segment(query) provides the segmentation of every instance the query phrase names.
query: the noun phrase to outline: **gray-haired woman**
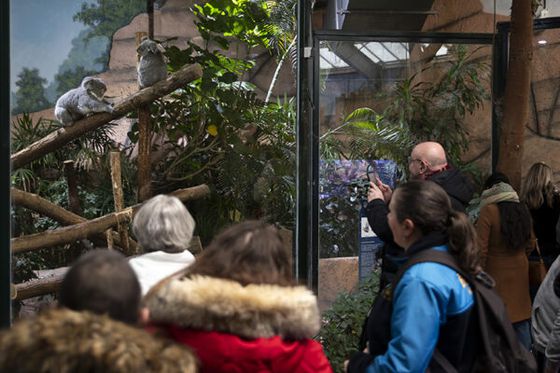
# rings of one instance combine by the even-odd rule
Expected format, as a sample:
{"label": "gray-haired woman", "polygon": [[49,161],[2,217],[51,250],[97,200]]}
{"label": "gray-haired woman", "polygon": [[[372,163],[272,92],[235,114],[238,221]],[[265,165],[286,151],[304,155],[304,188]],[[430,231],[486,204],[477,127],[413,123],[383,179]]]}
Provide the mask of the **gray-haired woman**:
{"label": "gray-haired woman", "polygon": [[195,221],[187,209],[178,198],[164,195],[158,195],[145,202],[134,218],[132,230],[139,244],[145,253],[130,260],[130,264],[137,275],[144,295],[156,284],[164,278],[177,272],[192,264],[195,260],[194,256],[187,249],[190,245],[195,225]]}

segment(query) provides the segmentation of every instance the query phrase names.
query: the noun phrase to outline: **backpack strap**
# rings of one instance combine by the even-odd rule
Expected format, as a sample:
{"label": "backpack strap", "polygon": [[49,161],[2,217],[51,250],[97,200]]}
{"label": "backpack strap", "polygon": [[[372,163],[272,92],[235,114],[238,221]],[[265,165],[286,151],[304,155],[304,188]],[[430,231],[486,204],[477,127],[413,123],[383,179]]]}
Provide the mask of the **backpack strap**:
{"label": "backpack strap", "polygon": [[470,283],[471,283],[470,276],[466,275],[464,271],[459,266],[453,255],[446,251],[442,251],[433,249],[426,249],[410,257],[399,269],[392,283],[392,289],[394,290],[405,272],[411,267],[416,264],[426,262],[433,262],[445,265],[456,271]]}

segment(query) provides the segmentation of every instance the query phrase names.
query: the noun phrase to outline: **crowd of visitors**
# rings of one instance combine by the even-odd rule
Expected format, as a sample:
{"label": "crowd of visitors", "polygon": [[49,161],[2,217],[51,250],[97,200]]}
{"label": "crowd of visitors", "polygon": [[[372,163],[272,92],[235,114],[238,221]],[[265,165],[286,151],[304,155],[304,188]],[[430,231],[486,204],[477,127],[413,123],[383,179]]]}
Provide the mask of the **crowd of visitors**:
{"label": "crowd of visitors", "polygon": [[[159,195],[146,202],[134,217],[132,230],[144,253],[131,259],[111,250],[94,250],[83,255],[71,267],[60,286],[57,306],[31,319],[17,321],[11,329],[0,333],[0,371],[40,372],[333,372],[320,343],[314,339],[322,323],[316,296],[307,288],[293,282],[291,256],[277,228],[261,221],[245,221],[224,229],[196,258],[189,250],[196,222],[182,202],[174,197]],[[366,213],[372,229],[384,242],[380,290],[364,323],[361,350],[348,357],[344,368],[348,372],[469,372],[494,363],[481,360],[482,326],[479,290],[474,281],[485,281],[491,295],[500,302],[503,316],[500,320],[515,346],[493,346],[514,351],[510,359],[516,360],[515,351],[533,351],[525,370],[542,372],[559,372],[560,362],[560,194],[553,184],[552,168],[541,162],[531,166],[518,193],[504,174],[494,173],[483,184],[478,220],[472,223],[464,212],[475,191],[468,178],[448,162],[444,148],[434,141],[415,145],[409,158],[410,181],[392,190],[378,179],[370,183]],[[538,245],[548,272],[532,301],[529,286],[529,260]]]}

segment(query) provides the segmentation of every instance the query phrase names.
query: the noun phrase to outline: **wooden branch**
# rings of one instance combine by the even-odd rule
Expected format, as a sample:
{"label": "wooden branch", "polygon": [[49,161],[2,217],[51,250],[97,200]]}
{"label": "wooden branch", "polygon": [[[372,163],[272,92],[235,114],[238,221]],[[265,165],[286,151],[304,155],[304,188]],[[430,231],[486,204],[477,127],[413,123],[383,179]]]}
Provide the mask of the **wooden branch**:
{"label": "wooden branch", "polygon": [[[109,214],[95,219],[70,226],[15,238],[11,239],[11,247],[14,254],[57,245],[69,243],[92,235],[101,233],[110,228],[120,224],[129,223],[142,204],[137,204],[122,211]],[[207,196],[210,192],[207,185],[204,184],[190,188],[186,188],[170,193],[183,201],[198,199]]]}
{"label": "wooden branch", "polygon": [[138,184],[138,201],[143,202],[152,197],[151,186],[151,122],[149,106],[145,106],[138,109],[138,128],[139,132],[138,145],[137,170],[138,170],[137,176]]}
{"label": "wooden branch", "polygon": [[[63,208],[56,205],[38,195],[22,191],[12,187],[11,192],[12,203],[36,212],[44,216],[46,216],[64,225],[72,225],[87,222],[88,220]],[[128,242],[129,248],[135,252],[137,249],[137,243],[129,237]],[[113,232],[113,240],[118,246],[123,247],[120,238],[116,232]]]}
{"label": "wooden branch", "polygon": [[[110,151],[110,165],[112,184],[114,203],[115,212],[121,212],[124,208],[124,199],[122,185],[121,166],[120,153],[118,150]],[[121,224],[118,227],[118,233],[120,237],[121,246],[124,252],[127,256],[131,254],[129,245],[128,244],[128,227]]]}
{"label": "wooden branch", "polygon": [[63,162],[65,175],[67,181],[68,195],[68,202],[70,211],[76,214],[80,215],[82,214],[81,205],[78,193],[78,184],[74,167],[74,160],[67,160]]}
{"label": "wooden branch", "polygon": [[40,279],[35,279],[18,284],[15,285],[16,292],[15,299],[18,300],[22,300],[46,294],[51,293],[57,292],[60,285],[64,277],[64,274],[59,274]]}
{"label": "wooden branch", "polygon": [[65,127],[57,130],[11,156],[12,170],[17,169],[65,145],[76,138],[105,124],[114,119],[122,117],[134,109],[148,104],[158,98],[170,93],[203,75],[200,65],[191,65],[181,69],[164,80],[158,82],[152,86],[143,89],[126,98],[115,106],[113,113],[101,113],[90,116],[76,122],[71,126]]}
{"label": "wooden branch", "polygon": [[12,203],[19,206],[24,207],[30,210],[37,212],[42,215],[53,219],[64,225],[71,225],[85,222],[88,220],[80,216],[54,204],[36,194],[26,192],[12,187],[11,190],[11,195]]}

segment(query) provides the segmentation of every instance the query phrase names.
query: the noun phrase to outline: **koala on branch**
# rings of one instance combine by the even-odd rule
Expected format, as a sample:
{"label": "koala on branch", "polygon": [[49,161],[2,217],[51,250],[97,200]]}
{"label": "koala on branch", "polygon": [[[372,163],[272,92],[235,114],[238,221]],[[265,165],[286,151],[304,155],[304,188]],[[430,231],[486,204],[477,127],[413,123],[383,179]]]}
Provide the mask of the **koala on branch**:
{"label": "koala on branch", "polygon": [[103,97],[107,89],[105,83],[100,79],[92,77],[85,77],[82,81],[81,86],[65,93],[57,100],[55,108],[55,117],[61,122],[63,126],[70,126],[76,121],[84,117],[95,113],[106,112],[112,113],[113,109],[112,105],[104,100]]}
{"label": "koala on branch", "polygon": [[140,60],[137,69],[138,84],[141,89],[147,87],[151,86],[157,82],[167,78],[167,66],[164,55],[165,49],[160,43],[145,37],[137,48],[137,51],[140,56]]}

